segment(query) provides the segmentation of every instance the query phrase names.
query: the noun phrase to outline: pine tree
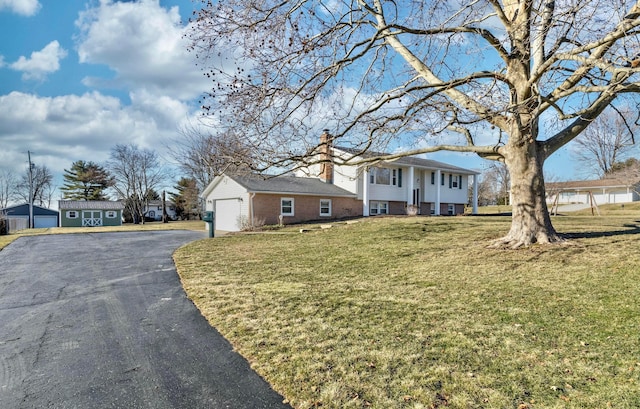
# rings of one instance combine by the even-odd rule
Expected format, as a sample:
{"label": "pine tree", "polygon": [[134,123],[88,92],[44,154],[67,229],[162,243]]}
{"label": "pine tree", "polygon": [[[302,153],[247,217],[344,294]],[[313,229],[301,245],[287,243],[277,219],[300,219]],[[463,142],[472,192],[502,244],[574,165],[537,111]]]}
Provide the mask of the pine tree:
{"label": "pine tree", "polygon": [[69,170],[65,169],[63,177],[65,181],[63,186],[59,189],[62,191],[64,199],[78,200],[104,200],[107,198],[104,193],[104,190],[113,185],[113,178],[104,168],[91,161],[87,162],[79,160],[74,162]]}
{"label": "pine tree", "polygon": [[200,214],[197,183],[194,178],[186,178],[184,177],[179,180],[174,188],[178,193],[170,193],[171,201],[175,205],[176,215],[179,219],[187,219],[187,220],[199,218]]}

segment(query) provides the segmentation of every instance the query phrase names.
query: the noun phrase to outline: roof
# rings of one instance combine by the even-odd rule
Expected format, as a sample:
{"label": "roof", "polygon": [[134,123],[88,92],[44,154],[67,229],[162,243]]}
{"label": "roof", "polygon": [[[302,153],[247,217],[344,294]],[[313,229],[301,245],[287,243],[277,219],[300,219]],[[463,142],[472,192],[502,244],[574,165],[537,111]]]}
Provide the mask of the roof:
{"label": "roof", "polygon": [[[253,174],[233,175],[235,174],[224,174],[245,188],[248,192],[255,193],[290,194],[328,196],[356,197],[356,194],[352,193],[333,184],[323,182],[319,179],[315,178],[288,176],[264,176]],[[216,183],[214,182],[202,193],[204,197],[212,190]],[[220,175],[218,181],[225,177]]]}
{"label": "roof", "polygon": [[59,209],[62,210],[120,210],[124,209],[124,204],[120,201],[81,201],[63,200],[59,202]]}
{"label": "roof", "polygon": [[572,190],[597,188],[618,187],[629,187],[634,185],[638,182],[635,183],[629,180],[616,179],[612,178],[605,179],[591,180],[558,182],[547,183],[546,186],[547,190]]}
{"label": "roof", "polygon": [[[0,210],[0,212],[5,213],[9,216],[16,215],[29,216],[29,203],[19,205],[11,206]],[[37,216],[48,215],[58,215],[58,211],[51,209],[46,208],[41,206],[33,205],[33,214]]]}
{"label": "roof", "polygon": [[[406,156],[384,162],[389,163],[393,163],[406,166],[437,170],[443,170],[454,173],[467,174],[479,174],[479,172],[459,167],[442,162],[421,158],[414,156]],[[363,158],[368,158],[382,156],[387,156],[392,154],[381,152],[369,151],[362,153],[360,150],[346,147],[337,146],[333,148],[350,154],[359,156]]]}

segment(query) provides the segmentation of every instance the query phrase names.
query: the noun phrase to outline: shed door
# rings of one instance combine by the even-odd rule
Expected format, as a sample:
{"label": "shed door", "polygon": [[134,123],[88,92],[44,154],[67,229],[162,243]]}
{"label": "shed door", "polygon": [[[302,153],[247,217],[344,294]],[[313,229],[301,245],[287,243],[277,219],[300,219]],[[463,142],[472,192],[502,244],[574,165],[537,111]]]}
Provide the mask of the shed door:
{"label": "shed door", "polygon": [[82,226],[102,226],[103,224],[102,215],[102,211],[94,210],[82,210]]}
{"label": "shed door", "polygon": [[242,216],[241,207],[242,202],[235,198],[231,199],[220,199],[216,200],[215,209],[215,229],[225,231],[240,231],[240,221]]}
{"label": "shed door", "polygon": [[46,228],[57,227],[58,223],[57,216],[45,215],[38,215],[34,216],[34,228]]}

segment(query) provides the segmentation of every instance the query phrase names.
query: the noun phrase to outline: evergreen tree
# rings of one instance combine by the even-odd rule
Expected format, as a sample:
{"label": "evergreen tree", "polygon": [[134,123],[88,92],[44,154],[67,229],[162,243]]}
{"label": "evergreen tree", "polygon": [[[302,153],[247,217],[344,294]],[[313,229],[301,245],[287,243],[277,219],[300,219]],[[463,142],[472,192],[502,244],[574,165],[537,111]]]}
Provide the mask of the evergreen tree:
{"label": "evergreen tree", "polygon": [[175,205],[176,213],[176,217],[183,220],[198,219],[200,216],[200,210],[197,183],[196,179],[182,177],[174,188],[178,193],[170,193],[171,202]]}
{"label": "evergreen tree", "polygon": [[85,163],[82,159],[74,162],[69,170],[65,169],[63,177],[65,181],[63,186],[59,189],[62,191],[64,199],[78,200],[106,200],[104,190],[113,185],[113,178],[104,168],[90,161]]}

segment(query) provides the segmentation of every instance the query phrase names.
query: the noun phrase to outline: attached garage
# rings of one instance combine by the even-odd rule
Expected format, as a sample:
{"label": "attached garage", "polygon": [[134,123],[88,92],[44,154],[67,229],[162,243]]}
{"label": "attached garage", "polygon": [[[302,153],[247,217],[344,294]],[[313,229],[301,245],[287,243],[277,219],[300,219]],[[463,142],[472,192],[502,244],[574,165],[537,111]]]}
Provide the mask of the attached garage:
{"label": "attached garage", "polygon": [[330,183],[326,183],[316,178],[296,177],[292,176],[264,177],[257,175],[245,174],[241,175],[223,174],[215,178],[200,195],[206,204],[205,211],[215,211],[215,230],[234,232],[253,226],[272,225],[280,223],[288,224],[314,220],[328,220],[358,216],[362,216],[362,205],[355,194]]}
{"label": "attached garage", "polygon": [[237,231],[241,230],[243,222],[243,211],[242,207],[243,201],[241,198],[230,198],[228,199],[219,199],[215,200],[215,220],[216,224],[215,227],[217,230],[228,231]]}

